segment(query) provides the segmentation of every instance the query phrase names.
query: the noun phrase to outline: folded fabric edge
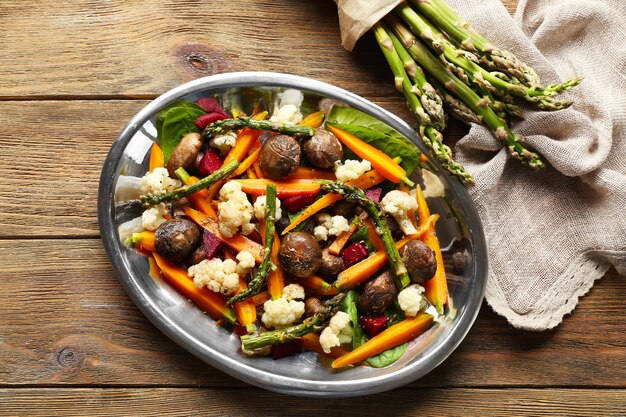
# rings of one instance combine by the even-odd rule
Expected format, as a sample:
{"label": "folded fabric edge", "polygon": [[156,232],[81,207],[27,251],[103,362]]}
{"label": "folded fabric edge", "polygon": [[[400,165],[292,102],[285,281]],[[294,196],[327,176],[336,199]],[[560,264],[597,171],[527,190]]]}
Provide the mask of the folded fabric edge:
{"label": "folded fabric edge", "polygon": [[337,4],[341,36],[344,49],[352,51],[357,41],[361,37],[377,22],[404,0],[388,0],[372,1],[369,7],[365,7],[358,1],[354,2],[346,0],[334,0]]}

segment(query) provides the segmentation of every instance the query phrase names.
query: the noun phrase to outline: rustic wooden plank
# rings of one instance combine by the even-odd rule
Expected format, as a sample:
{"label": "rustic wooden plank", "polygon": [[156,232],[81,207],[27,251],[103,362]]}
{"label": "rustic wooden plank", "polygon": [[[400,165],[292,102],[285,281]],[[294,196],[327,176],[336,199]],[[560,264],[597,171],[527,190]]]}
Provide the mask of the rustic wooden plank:
{"label": "rustic wooden plank", "polygon": [[[341,47],[336,9],[332,1],[295,2],[287,0],[274,0],[241,3],[235,8],[229,0],[214,0],[209,3],[146,0],[131,2],[96,2],[85,0],[68,2],[42,1],[35,7],[29,2],[9,0],[0,5],[0,57],[0,98],[72,96],[100,97],[105,96],[153,97],[179,84],[202,76],[231,71],[259,70],[292,73],[317,78],[368,96],[375,85],[387,85],[391,92],[392,84],[388,69],[372,37],[368,35],[359,43],[353,55]],[[505,0],[511,11],[516,0]]]}
{"label": "rustic wooden plank", "polygon": [[618,416],[626,413],[626,396],[624,390],[554,389],[400,389],[386,393],[362,398],[336,399],[312,399],[293,397],[255,389],[245,390],[222,390],[195,388],[98,389],[0,389],[0,401],[3,405],[0,415],[59,416],[186,416],[199,414],[210,416],[304,416],[335,415],[366,416],[377,415],[412,416],[417,414],[425,416],[518,416]]}
{"label": "rustic wooden plank", "polygon": [[[170,385],[228,387],[244,385],[202,363],[171,342],[144,318],[124,292],[114,275],[99,240],[93,239],[54,240],[0,240],[0,252],[7,261],[0,266],[3,281],[0,290],[0,385],[43,384],[152,385]],[[626,319],[623,314],[623,299],[626,292],[626,281],[612,271],[583,298],[575,312],[556,331],[540,333],[521,332],[513,329],[485,305],[476,324],[460,348],[440,367],[417,384],[445,387],[456,386],[583,386],[624,387],[626,371]]]}

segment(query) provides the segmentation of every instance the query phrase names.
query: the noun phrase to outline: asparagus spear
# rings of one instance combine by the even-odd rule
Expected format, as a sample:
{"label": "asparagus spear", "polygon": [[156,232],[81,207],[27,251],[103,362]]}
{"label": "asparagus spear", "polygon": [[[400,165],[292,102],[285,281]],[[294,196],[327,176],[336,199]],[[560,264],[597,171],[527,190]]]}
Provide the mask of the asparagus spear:
{"label": "asparagus spear", "polygon": [[401,258],[392,236],[383,217],[379,205],[370,199],[365,195],[364,191],[357,187],[352,186],[336,181],[326,181],[321,181],[321,187],[323,191],[339,194],[343,195],[344,199],[361,204],[373,221],[376,229],[376,233],[380,236],[383,246],[387,254],[391,268],[393,272],[398,289],[401,290],[410,284],[410,280],[407,269]]}
{"label": "asparagus spear", "polygon": [[271,255],[272,247],[274,242],[276,214],[276,184],[268,184],[266,188],[266,204],[265,227],[265,252],[264,257],[260,265],[254,278],[251,280],[246,289],[241,291],[227,301],[227,306],[237,302],[243,301],[259,293],[263,288],[270,273],[271,269],[276,267],[271,261]]}
{"label": "asparagus spear", "polygon": [[165,202],[174,201],[190,195],[207,187],[217,182],[227,179],[231,173],[235,171],[239,164],[236,160],[225,164],[210,175],[201,179],[193,184],[187,185],[168,193],[160,194],[148,194],[140,197],[140,202],[145,206],[150,206]]}
{"label": "asparagus spear", "polygon": [[236,119],[226,119],[214,122],[206,127],[202,133],[202,139],[207,140],[214,136],[230,131],[241,129],[246,127],[261,130],[268,130],[291,135],[297,137],[311,137],[314,133],[314,129],[308,126],[290,124],[273,122],[268,120],[256,120],[252,118],[244,116],[240,116]]}
{"label": "asparagus spear", "polygon": [[482,117],[483,122],[489,127],[498,139],[506,143],[509,151],[513,157],[534,168],[542,168],[546,167],[537,154],[528,150],[521,144],[519,137],[512,132],[504,120],[496,115],[492,109],[469,87],[460,80],[420,42],[416,40],[413,34],[394,15],[387,15],[395,33],[418,63],[453,94],[460,99],[478,116]]}
{"label": "asparagus spear", "polygon": [[305,319],[301,324],[282,329],[241,336],[242,348],[245,350],[252,350],[279,343],[284,343],[303,336],[314,331],[320,330],[327,321],[339,310],[343,303],[345,297],[345,293],[340,293],[323,303],[319,312],[311,317]]}

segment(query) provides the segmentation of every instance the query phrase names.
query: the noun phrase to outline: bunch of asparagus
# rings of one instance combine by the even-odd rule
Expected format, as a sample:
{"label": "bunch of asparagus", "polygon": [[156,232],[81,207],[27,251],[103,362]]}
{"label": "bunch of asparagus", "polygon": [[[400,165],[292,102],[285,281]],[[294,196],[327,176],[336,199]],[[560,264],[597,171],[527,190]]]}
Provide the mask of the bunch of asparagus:
{"label": "bunch of asparagus", "polygon": [[571,101],[554,99],[555,96],[579,84],[582,79],[574,78],[559,84],[542,86],[535,71],[509,52],[498,48],[480,34],[461,18],[442,0],[410,0],[399,5],[371,29],[394,75],[396,88],[405,96],[409,108],[417,116],[420,136],[445,169],[465,182],[473,182],[472,178],[461,165],[453,160],[450,148],[443,143],[441,131],[446,127],[446,115],[444,108],[455,117],[464,122],[485,124],[498,139],[505,143],[511,155],[534,169],[539,169],[545,166],[538,154],[525,148],[522,137],[512,132],[508,125],[509,118],[523,118],[521,110],[515,103],[515,98],[520,98],[542,110],[561,110],[571,105]]}

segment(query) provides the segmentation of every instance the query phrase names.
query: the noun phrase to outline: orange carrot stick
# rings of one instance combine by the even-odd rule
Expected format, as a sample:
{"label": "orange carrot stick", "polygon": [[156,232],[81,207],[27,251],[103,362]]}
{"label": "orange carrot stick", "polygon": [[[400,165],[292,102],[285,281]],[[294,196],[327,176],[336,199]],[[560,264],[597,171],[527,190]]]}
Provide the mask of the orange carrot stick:
{"label": "orange carrot stick", "polygon": [[132,237],[132,241],[137,248],[142,249],[146,251],[153,252],[155,251],[155,231],[144,231],[139,233],[133,233]]}
{"label": "orange carrot stick", "polygon": [[325,116],[325,114],[322,110],[318,112],[312,113],[307,116],[299,123],[298,122],[299,125],[308,126],[313,128],[317,128],[321,126]]}
{"label": "orange carrot stick", "polygon": [[[283,235],[291,231],[301,223],[318,212],[340,200],[344,197],[339,194],[328,193],[306,208],[297,218],[293,220],[287,228],[283,231]],[[349,185],[364,189],[370,188],[383,182],[385,178],[374,170],[371,170],[360,177],[347,183]]]}
{"label": "orange carrot stick", "polygon": [[293,180],[288,180],[280,182],[276,182],[266,179],[258,178],[260,179],[240,179],[234,180],[242,184],[242,189],[245,193],[257,196],[265,194],[267,185],[271,184],[275,184],[277,189],[276,192],[278,197],[283,198],[295,196],[304,194],[309,195],[315,195],[319,193],[320,189],[320,183],[316,180],[299,179]]}
{"label": "orange carrot stick", "polygon": [[280,247],[280,242],[278,233],[275,231],[271,254],[271,262],[278,267],[271,269],[267,279],[267,284],[268,292],[273,300],[281,298],[282,296],[285,285],[285,279],[283,270],[279,265],[278,255]]}
{"label": "orange carrot stick", "polygon": [[426,313],[420,312],[414,317],[409,317],[394,325],[388,328],[357,348],[335,360],[332,364],[332,368],[339,368],[363,361],[372,357],[384,351],[398,346],[415,338],[425,332],[432,324],[434,317]]}
{"label": "orange carrot stick", "polygon": [[375,226],[370,218],[368,218],[365,222],[365,223],[368,228],[368,237],[370,241],[374,247],[377,251],[381,251],[384,250],[384,247],[381,239],[377,233],[376,230]]}
{"label": "orange carrot stick", "polygon": [[249,298],[255,306],[259,306],[263,304],[270,299],[270,296],[267,290],[253,296]]}
{"label": "orange carrot stick", "polygon": [[263,258],[264,250],[263,246],[240,234],[236,234],[229,238],[222,236],[219,231],[217,218],[213,218],[187,206],[183,208],[187,216],[188,216],[199,225],[216,236],[228,246],[238,252],[243,251],[247,251],[251,253],[257,263],[261,263]]}
{"label": "orange carrot stick", "polygon": [[232,177],[236,177],[242,174],[258,159],[260,152],[260,148],[258,148],[250,153],[240,164],[237,169],[233,172]]}
{"label": "orange carrot stick", "polygon": [[353,234],[357,231],[358,227],[356,224],[352,223],[349,230],[343,232],[338,236],[336,238],[330,246],[329,245],[328,252],[331,254],[336,256],[340,255],[341,251],[348,241]]}
{"label": "orange carrot stick", "polygon": [[296,170],[289,178],[292,179],[316,179],[337,180],[334,172],[326,170],[322,170],[314,169],[309,167],[305,167],[299,166]]}
{"label": "orange carrot stick", "polygon": [[152,253],[154,258],[163,275],[169,283],[185,297],[190,300],[209,315],[217,320],[223,319],[232,324],[237,320],[233,312],[225,303],[225,297],[221,295],[204,288],[197,288],[194,284],[193,280],[189,278],[186,271],[177,265],[170,262],[156,253]]}
{"label": "orange carrot stick", "polygon": [[[448,301],[448,291],[447,282],[441,250],[439,241],[436,235],[434,224],[430,224],[428,230],[420,239],[435,252],[437,264],[437,269],[433,278],[423,283],[425,290],[424,294],[431,304],[436,308],[439,313],[443,313],[444,307]],[[430,216],[430,211],[420,186],[416,186],[416,198],[418,205],[417,213],[420,224],[425,224],[425,220]]]}
{"label": "orange carrot stick", "polygon": [[257,178],[263,178],[265,177],[260,167],[260,163],[259,163],[258,159],[252,163],[252,170],[253,170]]}
{"label": "orange carrot stick", "polygon": [[[365,259],[340,272],[334,285],[341,290],[347,290],[355,287],[372,276],[377,271],[387,264],[388,260],[386,251],[382,250],[377,252]],[[416,239],[425,234],[432,223],[438,219],[439,215],[434,215],[428,218],[426,223],[422,225],[417,229],[417,233],[409,236],[406,236],[394,244],[399,251],[408,241]]]}
{"label": "orange carrot stick", "polygon": [[330,353],[328,354],[325,353],[319,341],[319,336],[316,332],[312,332],[301,337],[300,340],[303,342],[302,347],[307,350],[315,352],[321,355],[325,355],[329,356],[334,359],[341,357],[349,353],[349,352],[344,349],[340,347],[332,347]]}
{"label": "orange carrot stick", "polygon": [[[240,325],[243,326],[248,333],[256,331],[256,321],[257,317],[256,306],[248,299],[234,304],[233,309]],[[244,277],[239,276],[239,285],[237,293],[247,289],[248,285],[244,278]],[[227,247],[224,251],[224,258],[236,261],[236,255]]]}
{"label": "orange carrot stick", "polygon": [[255,172],[253,168],[251,167],[250,167],[245,171],[248,179],[257,179],[258,177]]}
{"label": "orange carrot stick", "polygon": [[338,293],[338,289],[324,280],[318,276],[314,275],[310,277],[305,277],[297,278],[298,284],[307,289],[313,290],[313,292],[319,295],[334,295]]}
{"label": "orange carrot stick", "polygon": [[[208,190],[204,189],[192,194],[187,197],[195,208],[201,212],[217,220],[217,215],[211,204],[211,202],[208,198]],[[198,181],[198,178],[189,175],[185,170],[179,169],[176,173],[185,185],[190,185]]]}
{"label": "orange carrot stick", "polygon": [[382,174],[387,179],[395,183],[404,182],[410,186],[415,185],[406,177],[406,171],[388,155],[373,146],[368,144],[357,137],[336,127],[327,124],[328,129],[345,145],[356,154],[363,159],[370,161],[374,169]]}
{"label": "orange carrot stick", "polygon": [[155,142],[153,142],[151,149],[149,163],[149,169],[151,173],[155,168],[159,168],[164,167],[164,156],[162,151],[159,145]]}

